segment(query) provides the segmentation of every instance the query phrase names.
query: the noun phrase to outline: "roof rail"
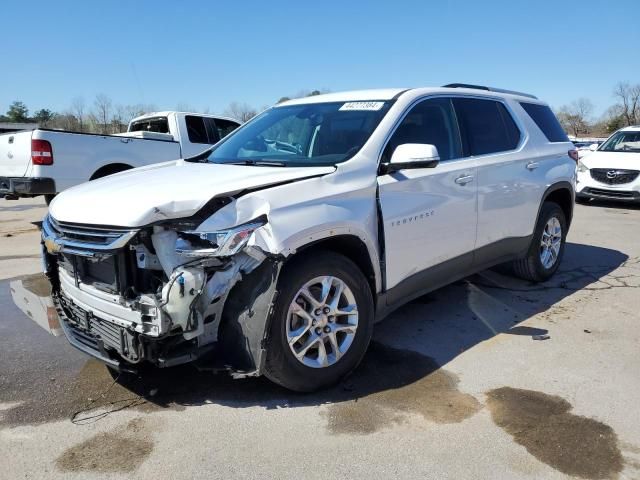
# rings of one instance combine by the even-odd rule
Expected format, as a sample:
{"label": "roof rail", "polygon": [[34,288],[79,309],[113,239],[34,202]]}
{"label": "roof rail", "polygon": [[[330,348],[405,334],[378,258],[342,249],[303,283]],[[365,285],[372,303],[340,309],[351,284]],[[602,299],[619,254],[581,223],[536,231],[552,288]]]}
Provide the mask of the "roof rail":
{"label": "roof rail", "polygon": [[526,97],[534,99],[538,99],[536,96],[529,94],[521,92],[491,87],[460,83],[453,83],[449,84],[443,85],[443,88],[465,88],[496,92],[497,93],[503,93],[517,95]]}

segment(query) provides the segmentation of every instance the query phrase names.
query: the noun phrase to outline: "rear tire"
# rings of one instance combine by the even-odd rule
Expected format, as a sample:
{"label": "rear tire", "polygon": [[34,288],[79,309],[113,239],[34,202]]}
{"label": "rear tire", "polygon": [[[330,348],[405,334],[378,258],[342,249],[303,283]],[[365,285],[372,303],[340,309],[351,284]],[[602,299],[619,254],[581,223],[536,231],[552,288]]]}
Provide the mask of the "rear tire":
{"label": "rear tire", "polygon": [[525,257],[514,261],[512,266],[516,276],[532,282],[542,282],[551,278],[558,268],[563,256],[567,231],[567,223],[563,210],[554,202],[544,202],[539,216],[530,247]]}
{"label": "rear tire", "polygon": [[[342,255],[328,251],[314,253],[313,257],[294,259],[283,271],[280,277],[277,298],[269,330],[264,373],[272,381],[288,389],[301,392],[311,392],[336,383],[356,368],[364,356],[372,335],[374,315],[372,294],[365,276],[353,262]],[[309,299],[309,292],[313,298]]]}
{"label": "rear tire", "polygon": [[53,199],[55,198],[56,194],[45,194],[44,197],[45,201],[47,206],[49,206]]}

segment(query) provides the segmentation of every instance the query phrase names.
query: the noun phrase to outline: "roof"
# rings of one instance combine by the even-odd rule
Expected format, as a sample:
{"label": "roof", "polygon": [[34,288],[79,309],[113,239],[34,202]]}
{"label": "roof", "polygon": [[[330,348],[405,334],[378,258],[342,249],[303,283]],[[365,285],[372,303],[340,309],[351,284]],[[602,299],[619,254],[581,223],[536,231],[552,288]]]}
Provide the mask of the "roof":
{"label": "roof", "polygon": [[628,126],[621,129],[621,131],[640,131],[640,125],[635,125],[631,126]]}
{"label": "roof", "polygon": [[293,99],[282,103],[277,106],[315,103],[334,102],[357,101],[390,100],[406,90],[406,88],[391,88],[389,89],[376,89],[340,92],[317,95]]}
{"label": "roof", "polygon": [[451,87],[424,87],[422,88],[401,88],[379,89],[363,90],[340,92],[325,94],[294,99],[279,104],[276,106],[287,106],[292,105],[331,102],[364,101],[372,101],[376,100],[381,101],[393,99],[400,95],[412,94],[415,96],[425,95],[431,93],[463,94],[480,96],[501,97],[507,97],[529,102],[534,103],[545,103],[527,94],[497,89],[489,90],[477,88]]}

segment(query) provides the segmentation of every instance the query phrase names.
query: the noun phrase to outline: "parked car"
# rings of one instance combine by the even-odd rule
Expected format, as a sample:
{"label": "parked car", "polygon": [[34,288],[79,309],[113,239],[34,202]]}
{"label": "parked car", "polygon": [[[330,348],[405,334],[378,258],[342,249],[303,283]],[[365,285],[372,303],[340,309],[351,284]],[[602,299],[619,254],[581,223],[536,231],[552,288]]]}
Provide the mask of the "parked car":
{"label": "parked car", "polygon": [[45,195],[48,203],[58,193],[72,186],[135,167],[197,155],[239,126],[237,121],[225,117],[179,112],[157,112],[135,118],[130,122],[126,133],[111,135],[93,134],[44,129],[38,129],[0,135],[0,195],[9,199]]}
{"label": "parked car", "polygon": [[581,158],[586,155],[590,153],[596,148],[597,148],[598,144],[591,143],[587,142],[579,142],[573,141],[574,145],[577,150],[578,154],[578,158]]}
{"label": "parked car", "polygon": [[534,96],[488,88],[455,84],[442,88],[394,89],[337,93],[288,101],[266,110],[213,147],[209,154],[193,161],[180,160],[140,168],[68,189],[53,200],[42,228],[46,269],[65,334],[73,345],[114,369],[133,370],[145,362],[164,367],[199,360],[227,368],[236,376],[263,375],[292,390],[311,391],[336,382],[358,366],[370,342],[373,324],[407,301],[490,266],[510,261],[517,275],[531,281],[544,281],[555,273],[562,258],[574,202],[575,151],[549,107]]}
{"label": "parked car", "polygon": [[580,159],[577,166],[577,200],[583,202],[593,199],[600,199],[617,200],[629,202],[640,202],[640,126],[631,126],[617,131],[600,146],[588,156]]}

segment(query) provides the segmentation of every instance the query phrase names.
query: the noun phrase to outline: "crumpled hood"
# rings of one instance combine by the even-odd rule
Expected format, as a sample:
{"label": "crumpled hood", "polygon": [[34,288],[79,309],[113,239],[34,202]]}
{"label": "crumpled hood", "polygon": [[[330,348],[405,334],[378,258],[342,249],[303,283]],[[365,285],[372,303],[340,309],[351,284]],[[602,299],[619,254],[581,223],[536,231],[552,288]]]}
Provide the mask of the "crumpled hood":
{"label": "crumpled hood", "polygon": [[51,214],[57,221],[85,224],[131,227],[143,226],[166,219],[176,219],[193,215],[213,197],[242,191],[334,172],[336,167],[290,167],[248,166],[192,163],[179,160],[147,166],[127,171],[77,186],[63,192],[54,199],[49,208]]}
{"label": "crumpled hood", "polygon": [[580,161],[589,169],[595,168],[612,169],[623,169],[640,170],[640,153],[626,152],[611,152],[595,151],[583,157]]}

